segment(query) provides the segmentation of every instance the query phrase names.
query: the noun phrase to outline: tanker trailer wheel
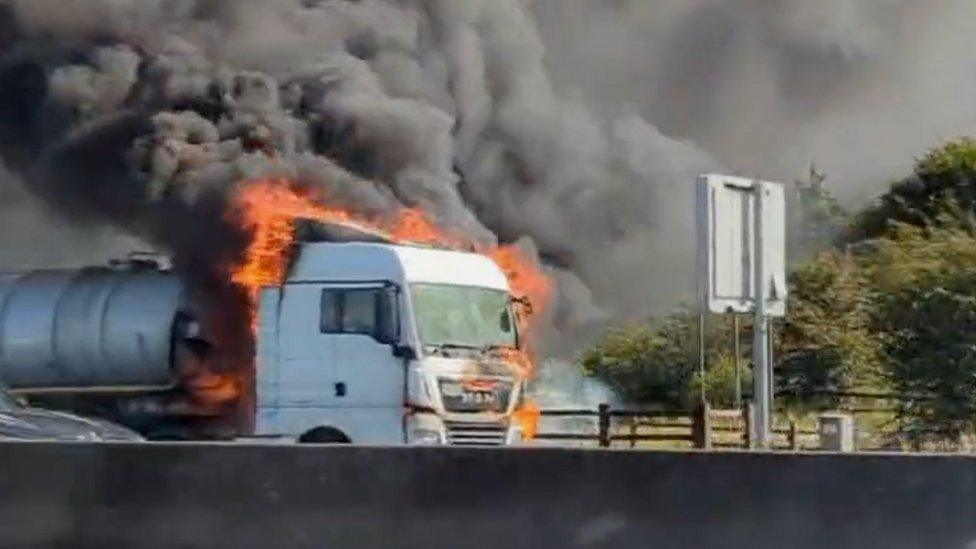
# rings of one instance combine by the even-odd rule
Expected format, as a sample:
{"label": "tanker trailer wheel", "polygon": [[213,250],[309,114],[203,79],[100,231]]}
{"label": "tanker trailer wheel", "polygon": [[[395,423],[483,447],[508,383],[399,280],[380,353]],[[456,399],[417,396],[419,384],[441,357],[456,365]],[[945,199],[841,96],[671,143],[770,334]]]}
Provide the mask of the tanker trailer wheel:
{"label": "tanker trailer wheel", "polygon": [[299,443],[337,444],[348,444],[352,442],[347,435],[338,429],[331,427],[317,427],[306,432],[297,439]]}

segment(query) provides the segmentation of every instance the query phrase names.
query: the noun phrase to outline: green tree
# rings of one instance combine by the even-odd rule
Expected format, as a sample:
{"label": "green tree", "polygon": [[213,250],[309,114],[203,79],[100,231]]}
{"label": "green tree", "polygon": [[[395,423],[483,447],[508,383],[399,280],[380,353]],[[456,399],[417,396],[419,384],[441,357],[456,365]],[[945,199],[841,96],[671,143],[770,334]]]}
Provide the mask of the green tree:
{"label": "green tree", "polygon": [[833,407],[839,402],[828,393],[858,390],[877,389],[884,384],[881,369],[882,341],[872,329],[874,297],[870,282],[858,260],[849,254],[829,250],[820,254],[791,275],[788,315],[779,325],[777,351],[779,357],[776,374],[777,387],[792,406]]}
{"label": "green tree", "polygon": [[902,396],[899,407],[901,430],[916,440],[931,438],[956,439],[960,434],[973,432],[976,427],[976,238],[971,231],[958,228],[924,228],[901,224],[894,227],[893,234],[879,243],[878,250],[870,259],[870,270],[879,295],[875,329],[885,338],[886,374],[891,384]]}
{"label": "green tree", "polygon": [[846,230],[849,223],[849,214],[840,205],[838,201],[826,187],[826,175],[818,171],[812,164],[806,180],[797,180],[787,189],[788,209],[788,249],[791,265],[808,260],[817,253],[830,247],[835,239]]}
{"label": "green tree", "polygon": [[896,183],[874,204],[858,214],[851,227],[841,239],[844,244],[885,237],[892,233],[893,226],[899,223],[920,226],[925,226],[945,220],[946,216],[956,217],[958,221],[973,225],[971,220],[976,207],[976,138],[962,138],[947,143],[930,151],[918,162],[912,175]]}

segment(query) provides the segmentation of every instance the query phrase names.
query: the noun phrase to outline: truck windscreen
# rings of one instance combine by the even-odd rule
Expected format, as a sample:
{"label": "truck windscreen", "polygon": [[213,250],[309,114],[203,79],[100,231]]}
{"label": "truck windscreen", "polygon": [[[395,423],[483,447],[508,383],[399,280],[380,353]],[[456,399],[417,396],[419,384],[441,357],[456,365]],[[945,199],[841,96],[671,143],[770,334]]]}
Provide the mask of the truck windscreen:
{"label": "truck windscreen", "polygon": [[479,348],[492,347],[514,347],[517,343],[516,329],[508,294],[502,291],[487,288],[434,284],[412,284],[411,289],[416,319],[420,336],[425,346],[453,346]]}

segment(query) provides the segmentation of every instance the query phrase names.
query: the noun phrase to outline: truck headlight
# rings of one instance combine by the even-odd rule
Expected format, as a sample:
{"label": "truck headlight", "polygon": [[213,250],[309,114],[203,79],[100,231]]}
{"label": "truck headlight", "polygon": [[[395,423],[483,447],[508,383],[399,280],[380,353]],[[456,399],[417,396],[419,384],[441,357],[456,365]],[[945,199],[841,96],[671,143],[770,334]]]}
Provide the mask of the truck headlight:
{"label": "truck headlight", "polygon": [[421,428],[411,431],[409,441],[411,445],[427,446],[440,445],[444,444],[443,437],[439,431]]}
{"label": "truck headlight", "polygon": [[411,445],[423,446],[442,445],[447,443],[447,439],[444,421],[434,413],[424,412],[408,415],[406,428],[407,442]]}
{"label": "truck headlight", "polygon": [[517,427],[511,427],[508,431],[507,436],[506,445],[518,445],[522,443],[524,439],[521,429]]}

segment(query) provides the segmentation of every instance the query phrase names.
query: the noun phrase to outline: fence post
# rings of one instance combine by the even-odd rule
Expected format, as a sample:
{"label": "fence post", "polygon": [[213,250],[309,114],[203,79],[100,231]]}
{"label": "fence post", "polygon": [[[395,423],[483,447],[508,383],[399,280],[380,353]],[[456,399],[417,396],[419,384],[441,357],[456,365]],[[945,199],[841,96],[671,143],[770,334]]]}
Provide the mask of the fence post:
{"label": "fence post", "polygon": [[710,406],[707,401],[702,401],[693,414],[693,422],[692,429],[693,441],[696,448],[708,450],[712,450],[712,433],[710,417]]}
{"label": "fence post", "polygon": [[791,450],[796,451],[799,449],[798,433],[797,429],[797,425],[794,420],[790,420],[788,437]]}
{"label": "fence post", "polygon": [[756,449],[756,440],[757,436],[755,422],[755,405],[751,400],[746,403],[744,410],[745,430],[744,436],[746,449]]}
{"label": "fence post", "polygon": [[599,446],[602,448],[609,448],[611,439],[610,434],[610,405],[605,403],[599,405],[598,409],[599,413]]}

